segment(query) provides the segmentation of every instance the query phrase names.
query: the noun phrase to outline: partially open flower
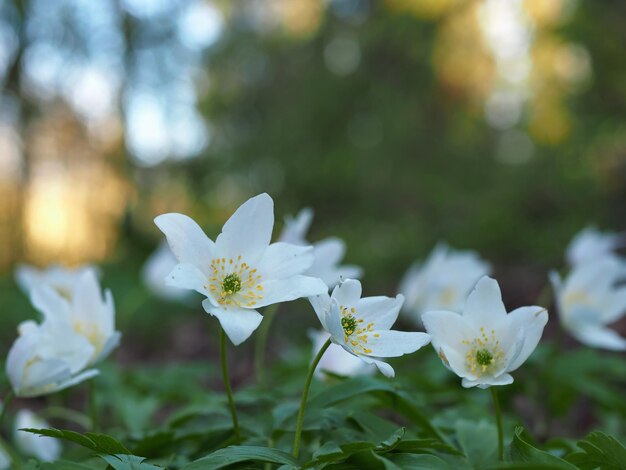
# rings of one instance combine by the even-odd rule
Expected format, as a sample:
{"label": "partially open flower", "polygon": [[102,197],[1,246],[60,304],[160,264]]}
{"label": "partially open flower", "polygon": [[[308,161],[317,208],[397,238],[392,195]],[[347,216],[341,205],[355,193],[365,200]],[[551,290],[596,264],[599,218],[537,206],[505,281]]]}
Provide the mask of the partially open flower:
{"label": "partially open flower", "polygon": [[208,313],[217,317],[224,331],[236,346],[245,341],[260,324],[262,317],[256,309],[269,305],[327,292],[327,287],[320,279],[303,275],[311,266],[314,260],[311,247],[304,247],[282,242],[270,244],[274,220],[272,199],[265,193],[248,200],[231,216],[214,242],[207,237],[199,226],[190,218],[181,214],[164,214],[155,219],[156,224],[166,236],[171,249],[179,262],[167,278],[169,286],[194,290],[206,296],[202,306]]}
{"label": "partially open flower", "polygon": [[399,290],[406,298],[403,311],[414,323],[421,324],[421,316],[424,312],[432,310],[447,310],[457,312],[461,311],[472,289],[481,277],[490,273],[491,269],[488,263],[482,260],[478,254],[472,251],[464,251],[454,250],[443,244],[438,244],[423,264],[416,263],[409,268],[402,281]]}
{"label": "partially open flower", "polygon": [[9,380],[16,396],[31,397],[52,393],[66,388],[81,382],[98,374],[97,370],[85,370],[94,354],[95,347],[83,336],[78,334],[64,321],[54,318],[46,318],[42,324],[37,324],[32,321],[23,322],[19,327],[19,336],[13,344],[8,354],[6,365],[6,369]]}
{"label": "partially open flower", "polygon": [[564,328],[577,339],[588,346],[614,350],[626,350],[626,340],[607,326],[621,318],[626,312],[626,285],[622,282],[626,281],[626,262],[613,255],[606,255],[576,265],[563,282],[557,272],[552,272],[550,276],[556,295],[556,300],[560,321]]}
{"label": "partially open flower", "polygon": [[111,292],[106,290],[103,298],[95,271],[87,270],[77,279],[71,300],[59,296],[57,292],[48,286],[43,286],[33,289],[31,297],[34,306],[43,313],[44,317],[57,321],[64,322],[79,335],[85,338],[94,347],[92,356],[89,360],[89,365],[94,364],[107,357],[119,343],[121,335],[115,328],[115,309]]}
{"label": "partially open flower", "polygon": [[66,299],[71,300],[73,296],[79,280],[85,273],[90,272],[97,276],[97,270],[94,266],[88,265],[75,268],[68,268],[58,265],[53,265],[41,270],[28,265],[19,265],[16,270],[15,275],[17,283],[24,292],[29,295],[34,288],[48,286],[53,289],[60,295]]}
{"label": "partially open flower", "polygon": [[380,359],[391,357],[396,357],[415,352],[430,341],[429,335],[421,332],[405,332],[390,330],[397,318],[404,299],[402,295],[392,298],[382,296],[361,298],[361,282],[348,279],[334,288],[331,297],[326,293],[309,299],[324,329],[330,333],[332,342],[342,347],[347,351],[368,364],[374,364],[386,377],[393,377],[395,373],[392,367]]}
{"label": "partially open flower", "polygon": [[485,276],[479,281],[467,300],[462,314],[450,311],[433,311],[425,313],[422,318],[427,331],[432,336],[432,344],[445,366],[461,377],[463,386],[486,388],[493,385],[505,385],[514,382],[510,373],[522,365],[537,346],[548,319],[547,311],[540,306],[521,307],[507,314],[498,284],[495,280]]}
{"label": "partially open flower", "polygon": [[602,232],[593,226],[589,226],[584,229],[575,236],[567,247],[566,256],[568,263],[572,266],[588,261],[590,261],[611,253],[618,248],[626,246],[626,234],[610,232]]}

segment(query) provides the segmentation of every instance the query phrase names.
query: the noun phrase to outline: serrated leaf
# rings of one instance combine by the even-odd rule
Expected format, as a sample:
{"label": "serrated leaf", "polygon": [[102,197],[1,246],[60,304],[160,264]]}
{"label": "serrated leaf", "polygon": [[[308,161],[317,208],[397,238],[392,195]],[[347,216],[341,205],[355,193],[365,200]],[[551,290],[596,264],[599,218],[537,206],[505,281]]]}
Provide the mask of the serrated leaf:
{"label": "serrated leaf", "polygon": [[212,453],[204,457],[194,461],[185,466],[180,470],[208,470],[219,469],[237,463],[250,461],[288,465],[297,467],[298,463],[291,455],[279,450],[265,447],[249,446],[231,446]]}
{"label": "serrated leaf", "polygon": [[586,439],[580,441],[576,444],[583,450],[568,455],[565,459],[583,470],[593,470],[600,467],[604,470],[621,470],[626,468],[626,448],[618,441],[614,438],[601,432],[597,431],[588,435]]}
{"label": "serrated leaf", "polygon": [[161,470],[162,467],[150,464],[144,463],[145,459],[137,456],[124,454],[117,455],[104,455],[100,457],[116,470]]}
{"label": "serrated leaf", "polygon": [[549,453],[532,446],[528,441],[528,437],[525,431],[522,427],[515,428],[515,434],[510,447],[510,457],[513,462],[518,462],[533,463],[534,465],[541,464],[549,465],[552,468],[560,468],[568,470],[575,470],[574,466],[562,459]]}
{"label": "serrated leaf", "polygon": [[112,437],[104,434],[90,433],[81,434],[73,431],[56,429],[55,428],[45,429],[36,429],[29,428],[20,430],[44,436],[52,437],[69,441],[87,448],[95,452],[105,454],[130,454],[130,451],[121,443]]}

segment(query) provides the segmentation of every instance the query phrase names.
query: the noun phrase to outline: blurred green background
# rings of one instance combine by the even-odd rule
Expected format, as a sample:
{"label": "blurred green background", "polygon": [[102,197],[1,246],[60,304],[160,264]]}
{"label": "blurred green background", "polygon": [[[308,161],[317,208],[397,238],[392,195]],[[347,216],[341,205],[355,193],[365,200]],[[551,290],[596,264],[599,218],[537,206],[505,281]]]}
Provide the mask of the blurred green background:
{"label": "blurred green background", "polygon": [[[562,266],[565,246],[574,234],[590,222],[611,230],[626,229],[626,64],[624,60],[626,3],[565,0],[439,0],[256,0],[228,1],[212,0],[7,0],[0,5],[0,282],[3,351],[9,348],[18,322],[37,315],[13,282],[13,267],[21,261],[37,265],[95,263],[102,267],[103,285],[113,290],[124,340],[117,354],[119,362],[179,360],[202,357],[216,345],[204,340],[217,323],[199,313],[199,301],[182,306],[158,300],[141,284],[140,267],[162,239],[151,219],[162,212],[179,211],[194,217],[213,238],[232,211],[250,196],[266,191],[276,200],[276,236],[284,217],[308,205],[316,210],[310,241],[333,235],[347,241],[347,262],[364,266],[366,294],[393,294],[405,269],[442,240],[457,248],[475,249],[492,262],[510,307],[534,301],[547,282],[546,271]],[[282,341],[300,341],[284,329],[289,309],[302,311],[311,327],[316,321],[305,301],[282,307]]]}

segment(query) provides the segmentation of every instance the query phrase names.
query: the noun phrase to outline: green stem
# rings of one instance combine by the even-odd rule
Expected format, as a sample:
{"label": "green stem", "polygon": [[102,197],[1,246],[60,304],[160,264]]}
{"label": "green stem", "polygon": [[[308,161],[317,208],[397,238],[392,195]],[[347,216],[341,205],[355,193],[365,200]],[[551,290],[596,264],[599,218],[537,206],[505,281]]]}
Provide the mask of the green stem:
{"label": "green stem", "polygon": [[498,453],[500,461],[504,460],[503,430],[502,424],[502,420],[500,406],[498,397],[497,392],[493,385],[490,389],[493,402],[494,409],[496,417],[497,430],[498,434]]}
{"label": "green stem", "polygon": [[263,317],[264,317],[257,334],[255,346],[255,358],[254,362],[255,366],[255,373],[258,383],[261,387],[265,387],[265,359],[267,348],[267,344],[270,328],[277,311],[280,304],[276,303],[267,307],[263,313]]}
{"label": "green stem", "polygon": [[220,334],[220,352],[223,378],[233,423],[233,427],[236,444],[239,444],[241,440],[238,420],[233,397],[228,370],[226,354],[226,335],[224,329],[221,327]]}
{"label": "green stem", "polygon": [[96,395],[96,390],[94,378],[88,381],[88,398],[89,414],[91,422],[91,432],[97,432],[99,423],[98,420],[98,411]]}
{"label": "green stem", "polygon": [[304,416],[304,411],[310,387],[315,370],[323,355],[331,344],[331,340],[329,338],[317,354],[311,364],[306,380],[302,395],[301,402],[297,418],[296,430],[293,447],[293,456],[298,459],[299,453],[299,448]]}
{"label": "green stem", "polygon": [[0,413],[0,430],[2,427],[7,411],[11,404],[15,396],[12,390],[10,389],[5,396],[4,400],[2,404],[2,410]]}

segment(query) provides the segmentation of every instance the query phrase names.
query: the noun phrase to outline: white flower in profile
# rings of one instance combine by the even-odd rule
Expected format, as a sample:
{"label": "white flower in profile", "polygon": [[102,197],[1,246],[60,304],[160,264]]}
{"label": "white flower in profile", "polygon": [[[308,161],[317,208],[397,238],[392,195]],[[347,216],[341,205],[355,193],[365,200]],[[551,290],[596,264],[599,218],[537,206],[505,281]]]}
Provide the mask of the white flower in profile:
{"label": "white flower in profile", "polygon": [[432,310],[445,310],[461,312],[469,294],[480,278],[491,273],[491,268],[489,264],[481,259],[477,252],[454,250],[443,244],[438,244],[423,264],[415,263],[409,269],[402,280],[399,290],[406,298],[403,311],[407,317],[419,325],[422,313]]}
{"label": "white flower in profile", "polygon": [[571,267],[572,266],[609,254],[618,248],[626,246],[626,235],[612,232],[603,232],[592,226],[588,226],[577,234],[572,240],[568,246],[566,252],[566,258]]}
{"label": "white flower in profile", "polygon": [[68,268],[58,265],[52,265],[45,269],[40,270],[32,266],[23,264],[18,266],[15,272],[16,281],[22,290],[28,295],[34,287],[49,286],[66,299],[71,300],[79,279],[87,272],[91,272],[97,276],[98,271],[94,266],[88,265],[75,268]]}
{"label": "white flower in profile", "polygon": [[313,263],[312,248],[281,242],[270,244],[274,220],[272,199],[265,193],[248,200],[231,216],[214,242],[208,238],[199,226],[190,218],[184,215],[172,213],[159,216],[154,221],[166,236],[171,249],[179,262],[167,278],[167,282],[170,286],[194,290],[208,297],[202,303],[205,310],[210,314],[217,317],[223,329],[233,343],[237,345],[245,341],[260,324],[262,317],[255,309],[273,304],[319,294],[327,291],[327,287],[320,279],[303,275]]}
{"label": "white flower in profile", "polygon": [[169,286],[165,280],[166,278],[178,263],[178,261],[170,249],[167,243],[163,242],[148,259],[144,264],[142,271],[142,278],[144,283],[153,294],[163,299],[177,301],[184,301],[190,297],[190,290]]}
{"label": "white flower in profile", "polygon": [[89,365],[95,364],[109,355],[114,348],[118,346],[121,335],[115,328],[115,309],[111,291],[105,290],[103,299],[98,279],[94,270],[86,270],[77,280],[72,299],[68,301],[49,286],[43,286],[32,290],[31,298],[33,305],[47,318],[66,323],[75,333],[85,338],[93,347],[93,353],[89,360]]}
{"label": "white flower in profile", "polygon": [[13,344],[8,354],[6,368],[8,378],[16,396],[21,397],[32,397],[52,393],[70,387],[98,374],[97,369],[85,370],[94,352],[94,346],[84,337],[78,334],[64,320],[53,318],[46,318],[41,325],[31,321],[23,322],[18,328],[19,336]]}
{"label": "white flower in profile", "polygon": [[[345,256],[346,246],[343,240],[335,237],[329,237],[313,244],[313,252],[315,259],[311,267],[307,270],[305,274],[322,279],[330,289],[343,279],[358,279],[362,274],[362,269],[354,265],[339,265]],[[285,221],[285,226],[279,238],[279,241],[300,245],[310,245],[306,239],[306,235],[313,219],[313,211],[309,208],[303,208],[295,218],[287,217]]]}
{"label": "white flower in profile", "polygon": [[50,437],[37,435],[20,430],[23,429],[49,429],[51,426],[47,422],[36,415],[30,410],[23,409],[18,411],[15,420],[15,425],[14,440],[19,450],[25,455],[34,457],[41,461],[50,462],[57,460],[61,454],[61,445],[57,439]]}
{"label": "white flower in profile", "polygon": [[[341,347],[335,344],[331,344],[320,360],[316,369],[315,374],[318,378],[324,378],[326,372],[342,376],[351,377],[358,375],[368,375],[374,372],[376,369],[373,365],[367,364],[357,357],[347,352]],[[308,332],[313,344],[313,357],[317,354],[330,337],[329,333],[323,330],[316,330]]]}
{"label": "white flower in profile", "polygon": [[331,336],[331,341],[368,364],[374,364],[386,377],[393,377],[395,373],[392,367],[380,359],[399,356],[415,352],[430,341],[429,335],[421,332],[406,332],[390,330],[397,318],[404,299],[402,295],[392,298],[381,296],[361,298],[362,289],[360,281],[348,279],[335,287],[331,296],[325,293],[309,299],[323,327]]}
{"label": "white flower in profile", "polygon": [[596,259],[577,264],[563,282],[557,272],[551,272],[550,277],[556,296],[556,302],[560,321],[564,328],[577,339],[588,346],[613,350],[626,350],[626,340],[607,326],[621,318],[626,312],[626,285],[622,282],[626,281],[626,262],[613,255],[607,255]]}
{"label": "white flower in profile", "polygon": [[510,373],[520,367],[536,348],[548,319],[548,313],[543,307],[533,306],[518,308],[507,314],[501,296],[500,288],[495,280],[485,276],[479,280],[469,297],[461,314],[451,311],[427,311],[422,317],[426,330],[431,336],[433,346],[446,367],[462,378],[462,385],[467,388],[477,386],[481,388],[497,385],[506,385],[514,382]]}

